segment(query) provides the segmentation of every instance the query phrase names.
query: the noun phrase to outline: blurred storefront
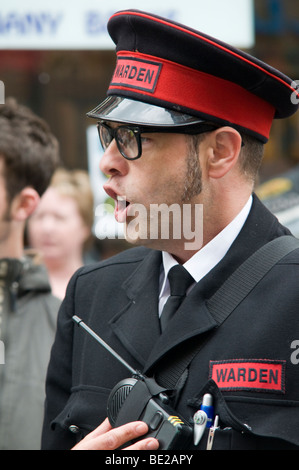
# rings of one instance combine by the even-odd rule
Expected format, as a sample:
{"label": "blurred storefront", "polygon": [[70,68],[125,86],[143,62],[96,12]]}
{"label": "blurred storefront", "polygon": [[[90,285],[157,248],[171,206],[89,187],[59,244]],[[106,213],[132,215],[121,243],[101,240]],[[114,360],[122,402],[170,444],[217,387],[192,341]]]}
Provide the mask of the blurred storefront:
{"label": "blurred storefront", "polygon": [[[267,62],[292,78],[299,84],[299,3],[293,0],[255,0],[255,47],[250,51],[259,58]],[[271,137],[265,148],[265,156],[263,165],[260,174],[260,178],[261,182],[268,178],[285,171],[299,163],[299,114],[297,113],[292,117],[285,120],[276,120],[272,126]]]}

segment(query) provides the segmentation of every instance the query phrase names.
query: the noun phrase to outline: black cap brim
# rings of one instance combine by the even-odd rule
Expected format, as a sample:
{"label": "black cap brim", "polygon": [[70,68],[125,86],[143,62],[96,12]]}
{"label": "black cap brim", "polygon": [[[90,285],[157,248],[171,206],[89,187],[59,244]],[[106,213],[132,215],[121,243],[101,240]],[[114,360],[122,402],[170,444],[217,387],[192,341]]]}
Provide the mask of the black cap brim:
{"label": "black cap brim", "polygon": [[135,100],[118,96],[110,96],[94,109],[87,113],[87,116],[93,118],[100,120],[109,121],[147,126],[176,127],[180,127],[199,123],[204,121],[197,117],[161,107],[140,101]]}

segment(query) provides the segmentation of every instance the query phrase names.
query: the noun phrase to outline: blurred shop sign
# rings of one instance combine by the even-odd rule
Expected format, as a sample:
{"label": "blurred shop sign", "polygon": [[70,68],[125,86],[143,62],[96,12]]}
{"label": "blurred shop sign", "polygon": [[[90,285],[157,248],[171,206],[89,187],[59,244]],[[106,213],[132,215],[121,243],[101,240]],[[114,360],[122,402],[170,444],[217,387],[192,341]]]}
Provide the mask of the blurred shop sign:
{"label": "blurred shop sign", "polygon": [[27,0],[23,2],[19,0],[11,0],[7,2],[2,2],[0,13],[0,49],[113,49],[114,45],[106,30],[107,22],[111,15],[117,11],[129,8],[147,11],[185,24],[241,48],[251,48],[254,43],[254,9],[253,0],[215,0],[211,2],[204,0],[163,0],[143,0],[141,5],[139,0],[133,0],[129,2],[122,0],[112,0],[108,2],[97,0],[86,0],[78,2],[67,0],[44,0],[39,2],[35,0]]}

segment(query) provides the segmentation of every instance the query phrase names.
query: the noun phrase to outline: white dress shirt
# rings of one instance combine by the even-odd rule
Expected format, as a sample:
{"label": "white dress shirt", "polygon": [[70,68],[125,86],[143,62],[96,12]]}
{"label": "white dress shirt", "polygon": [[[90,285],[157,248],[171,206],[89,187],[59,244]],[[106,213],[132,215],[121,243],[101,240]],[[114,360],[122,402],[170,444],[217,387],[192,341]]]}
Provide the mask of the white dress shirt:
{"label": "white dress shirt", "polygon": [[[198,282],[214,267],[218,264],[225,255],[241,230],[247,218],[251,208],[252,202],[252,195],[243,208],[230,224],[226,226],[223,230],[206,245],[196,253],[185,263],[183,265],[197,282]],[[172,257],[172,255],[166,252],[162,252],[163,268],[160,275],[159,316],[161,313],[164,305],[170,293],[168,277],[167,278],[170,268],[179,263]],[[192,289],[192,285],[188,292]]]}

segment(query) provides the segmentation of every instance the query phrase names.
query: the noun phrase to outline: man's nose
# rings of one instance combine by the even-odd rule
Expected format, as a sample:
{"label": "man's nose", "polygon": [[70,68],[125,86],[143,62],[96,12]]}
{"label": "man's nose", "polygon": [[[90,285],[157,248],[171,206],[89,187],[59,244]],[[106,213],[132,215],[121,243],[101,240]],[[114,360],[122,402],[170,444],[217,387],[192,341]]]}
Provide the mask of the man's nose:
{"label": "man's nose", "polygon": [[100,161],[100,170],[105,174],[109,176],[114,176],[112,175],[118,174],[123,175],[127,173],[129,164],[127,160],[122,156],[117,147],[115,140],[113,139],[109,146],[105,151]]}

